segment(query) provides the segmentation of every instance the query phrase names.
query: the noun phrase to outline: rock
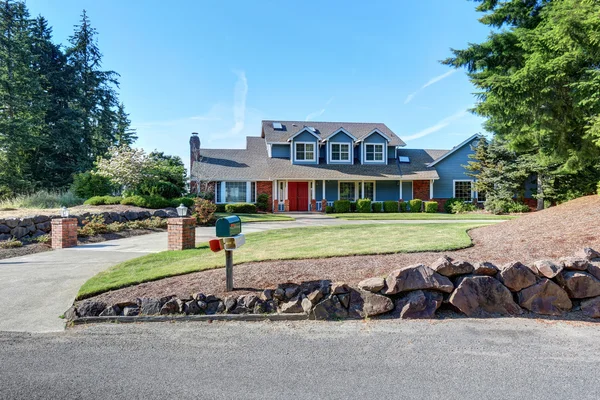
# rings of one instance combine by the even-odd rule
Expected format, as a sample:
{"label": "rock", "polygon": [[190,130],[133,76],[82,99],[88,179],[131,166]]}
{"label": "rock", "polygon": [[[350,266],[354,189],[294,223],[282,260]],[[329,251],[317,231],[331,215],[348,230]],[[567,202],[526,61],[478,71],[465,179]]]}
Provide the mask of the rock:
{"label": "rock", "polygon": [[348,317],[348,310],[342,305],[337,296],[331,295],[314,306],[314,307],[310,315],[312,319],[323,320],[340,319]]}
{"label": "rock", "polygon": [[122,215],[129,221],[133,221],[138,219],[139,218],[139,214],[138,213],[134,211],[128,210]]}
{"label": "rock", "polygon": [[137,303],[140,308],[140,314],[145,315],[156,315],[161,313],[161,309],[164,303],[160,299],[150,298],[142,298],[138,299]]}
{"label": "rock", "polygon": [[301,306],[303,310],[306,314],[310,314],[311,309],[312,311],[313,304],[308,298],[304,297],[301,302]]}
{"label": "rock", "polygon": [[242,307],[249,308],[247,309],[252,309],[257,301],[259,297],[253,294],[248,294],[246,295],[240,296],[237,301],[237,304]]}
{"label": "rock", "polygon": [[214,302],[216,302],[220,301],[222,300],[213,295],[209,295],[207,296],[206,297],[204,301],[207,303]]}
{"label": "rock", "polygon": [[519,262],[512,262],[503,266],[499,273],[499,276],[502,283],[512,291],[517,292],[527,287],[531,286],[537,282],[537,278],[533,271],[528,267]]}
{"label": "rock", "polygon": [[207,302],[207,306],[205,310],[205,314],[209,315],[213,315],[218,313],[222,313],[225,311],[225,307],[224,302],[219,300],[220,301]]}
{"label": "rock", "polygon": [[194,315],[201,314],[203,310],[199,307],[198,302],[195,300],[191,300],[186,302],[185,302],[183,306],[183,312],[187,315]]}
{"label": "rock", "polygon": [[589,247],[588,247],[581,249],[574,254],[575,257],[585,259],[589,261],[590,261],[594,259],[600,259],[600,253]]}
{"label": "rock", "polygon": [[359,289],[357,290],[351,290],[350,296],[349,315],[354,318],[365,318],[386,313],[394,309],[394,305],[391,299],[385,296],[365,290]]}
{"label": "rock", "polygon": [[36,228],[34,224],[30,224],[32,225],[28,225],[26,228],[28,232],[28,234],[30,234],[36,231]]}
{"label": "rock", "polygon": [[274,298],[280,300],[284,300],[285,298],[285,290],[281,288],[278,288],[274,291],[273,296]]}
{"label": "rock", "polygon": [[225,307],[225,311],[228,312],[232,311],[236,306],[237,305],[237,301],[236,297],[232,296],[227,296],[224,301]]}
{"label": "rock", "polygon": [[37,230],[30,236],[33,238],[35,238],[46,235],[47,233],[43,231],[39,230]]}
{"label": "rock", "polygon": [[160,209],[158,210],[154,210],[152,214],[154,217],[165,218],[168,216],[167,212],[164,210]]}
{"label": "rock", "polygon": [[266,312],[265,301],[259,299],[255,304],[253,310],[251,311],[255,314],[261,314]]}
{"label": "rock", "polygon": [[167,214],[167,218],[174,218],[178,217],[178,214],[175,208],[167,208],[169,209],[165,209],[165,211]]}
{"label": "rock", "polygon": [[380,291],[385,288],[385,279],[381,277],[372,277],[374,278],[369,278],[361,281],[358,285],[360,289],[376,293]]}
{"label": "rock", "polygon": [[494,278],[489,276],[474,276],[461,278],[457,287],[451,295],[448,302],[470,317],[487,317],[495,314],[504,315],[516,315],[522,313],[522,309],[514,302],[512,293],[501,282]]}
{"label": "rock", "polygon": [[138,219],[143,220],[148,219],[152,216],[150,212],[148,211],[142,211],[138,212]]}
{"label": "rock", "polygon": [[206,301],[207,298],[203,293],[199,292],[197,293],[195,293],[192,295],[192,299],[198,301]]}
{"label": "rock", "polygon": [[600,318],[600,297],[595,297],[581,302],[581,311],[587,316],[593,318]]}
{"label": "rock", "polygon": [[596,278],[592,275],[586,272],[580,271],[564,271],[556,277],[557,280],[563,289],[565,289],[570,298],[578,299],[582,298],[595,297],[600,295],[600,280]]}
{"label": "rock", "polygon": [[553,282],[548,279],[544,278],[537,283],[519,292],[518,297],[520,306],[538,314],[551,315],[561,315],[572,308],[572,303],[566,292]]}
{"label": "rock", "polygon": [[442,269],[449,266],[453,262],[452,258],[446,255],[444,255],[432,263],[430,267],[435,271],[437,271],[437,269]]}
{"label": "rock", "polygon": [[118,314],[118,313],[113,306],[108,306],[101,312],[99,316],[117,316]]}
{"label": "rock", "polygon": [[260,300],[265,301],[272,300],[273,298],[274,290],[272,289],[266,289],[262,291],[259,297]]}
{"label": "rock", "polygon": [[38,230],[41,230],[45,232],[49,232],[51,229],[51,224],[48,220],[48,222],[45,222],[39,223],[35,225]]}
{"label": "rock", "polygon": [[0,233],[3,234],[7,234],[11,232],[11,228],[5,225],[0,225]]}
{"label": "rock", "polygon": [[318,303],[324,296],[321,290],[319,289],[317,289],[310,293],[309,293],[307,297],[308,299],[313,305]]}
{"label": "rock", "polygon": [[346,283],[341,282],[337,282],[332,284],[330,290],[331,294],[341,294],[350,293],[350,289]]}
{"label": "rock", "polygon": [[79,316],[76,306],[71,306],[66,312],[65,310],[64,316],[65,320],[70,321],[72,321],[80,317]]}
{"label": "rock", "polygon": [[11,235],[17,239],[20,239],[25,236],[29,233],[28,229],[24,227],[16,227],[11,230]]}
{"label": "rock", "polygon": [[11,235],[9,234],[0,234],[0,241],[5,241],[10,239],[11,237]]}
{"label": "rock", "polygon": [[444,276],[450,277],[472,273],[474,269],[473,265],[465,261],[455,260],[454,262],[450,257],[444,256],[439,259],[432,265],[432,269],[436,272]]}
{"label": "rock", "polygon": [[574,270],[585,271],[587,268],[588,264],[588,260],[584,258],[572,257],[564,257],[559,260],[564,269],[570,270]]}
{"label": "rock", "polygon": [[106,303],[99,301],[91,301],[86,300],[77,306],[77,311],[80,317],[92,317],[99,316],[102,311],[107,307]]}
{"label": "rock", "polygon": [[302,306],[302,299],[300,296],[296,296],[296,297],[280,305],[280,312],[283,313],[300,313],[304,311],[303,307]]}
{"label": "rock", "polygon": [[12,229],[17,227],[19,225],[20,221],[19,219],[15,218],[7,218],[6,220],[5,218],[4,225],[5,225]]}
{"label": "rock", "polygon": [[545,277],[551,279],[558,275],[563,269],[562,265],[554,263],[553,261],[547,260],[539,260],[533,264],[537,270],[540,275]]}
{"label": "rock", "polygon": [[402,319],[410,319],[435,318],[435,311],[441,306],[443,299],[443,294],[439,292],[418,290],[406,293],[395,301],[396,311]]}
{"label": "rock", "polygon": [[34,225],[33,220],[32,218],[26,217],[21,219],[17,226],[23,227],[27,227],[31,225]]}
{"label": "rock", "polygon": [[199,300],[197,301],[196,301],[198,306],[200,309],[201,310],[205,310],[207,307],[207,303],[203,301]]}
{"label": "rock", "polygon": [[475,264],[474,264],[473,268],[474,266],[473,274],[477,275],[494,276],[499,272],[499,269],[493,264],[489,262],[480,262]]}
{"label": "rock", "polygon": [[127,306],[123,308],[123,315],[126,316],[135,316],[139,315],[139,311],[140,311],[139,307],[135,306]]}
{"label": "rock", "polygon": [[35,225],[47,222],[49,223],[50,219],[50,217],[46,215],[37,215],[32,217],[32,220]]}
{"label": "rock", "polygon": [[345,294],[341,294],[337,295],[340,302],[345,308],[348,308],[350,303],[350,293],[343,293]]}
{"label": "rock", "polygon": [[387,290],[383,293],[389,295],[412,290],[428,289],[440,291],[448,293],[452,292],[454,286],[448,278],[437,273],[430,268],[420,264],[401,268],[391,272],[386,279]]}
{"label": "rock", "polygon": [[284,289],[285,291],[285,298],[287,299],[291,299],[297,296],[300,292],[300,287],[298,286],[292,286]]}
{"label": "rock", "polygon": [[173,298],[164,303],[160,310],[160,314],[163,315],[177,314],[182,312],[183,304],[181,300],[177,298]]}
{"label": "rock", "polygon": [[600,280],[600,262],[596,261],[593,261],[588,264],[587,272],[594,276],[596,278]]}

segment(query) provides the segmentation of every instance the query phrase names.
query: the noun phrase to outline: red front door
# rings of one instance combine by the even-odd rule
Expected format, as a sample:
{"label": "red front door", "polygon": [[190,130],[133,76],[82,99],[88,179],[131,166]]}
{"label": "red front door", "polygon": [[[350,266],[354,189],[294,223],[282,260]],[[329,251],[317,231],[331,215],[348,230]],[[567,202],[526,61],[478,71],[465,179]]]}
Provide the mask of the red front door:
{"label": "red front door", "polygon": [[289,211],[308,211],[309,193],[308,182],[288,182]]}

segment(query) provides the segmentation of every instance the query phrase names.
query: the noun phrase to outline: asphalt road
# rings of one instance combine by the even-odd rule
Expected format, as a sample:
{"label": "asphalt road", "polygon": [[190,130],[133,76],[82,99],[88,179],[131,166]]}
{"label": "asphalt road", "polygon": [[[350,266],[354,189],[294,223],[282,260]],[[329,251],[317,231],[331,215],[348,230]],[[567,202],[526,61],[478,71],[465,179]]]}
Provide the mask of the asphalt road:
{"label": "asphalt road", "polygon": [[131,325],[102,325],[79,327],[58,333],[35,334],[0,332],[0,399],[13,399],[321,399],[371,398],[386,399],[598,399],[598,369],[600,365],[600,324],[508,318],[489,320],[456,319],[428,321],[378,321],[266,323],[154,323]]}

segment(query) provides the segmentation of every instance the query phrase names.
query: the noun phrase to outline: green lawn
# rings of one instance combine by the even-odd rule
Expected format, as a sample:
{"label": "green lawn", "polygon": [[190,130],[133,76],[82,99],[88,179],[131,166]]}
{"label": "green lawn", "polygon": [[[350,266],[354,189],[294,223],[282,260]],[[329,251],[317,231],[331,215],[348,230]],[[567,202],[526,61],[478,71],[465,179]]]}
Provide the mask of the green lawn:
{"label": "green lawn", "polygon": [[343,213],[339,214],[326,214],[329,216],[342,219],[351,220],[507,220],[516,218],[519,216],[511,215],[497,215],[485,213],[469,213],[459,214],[437,213]]}
{"label": "green lawn", "polygon": [[[240,217],[240,218],[243,223],[258,222],[263,222],[286,221],[292,221],[296,220],[292,217],[283,215],[275,214],[261,214],[255,213],[257,214],[235,214]],[[219,218],[229,216],[234,214],[227,213],[215,213],[215,217]]]}
{"label": "green lawn", "polygon": [[[429,251],[443,251],[469,247],[472,241],[466,231],[484,224],[461,223],[454,224],[352,225],[329,227],[319,227],[280,229],[246,235],[246,245],[235,252],[234,259],[236,264],[247,262],[282,259],[319,258],[350,255]],[[210,269],[224,267],[224,253],[211,253],[207,243],[202,243],[195,249],[180,251],[168,251],[152,254],[124,262],[98,274],[89,280],[80,288],[78,299],[87,297],[114,289],[172,276]]]}

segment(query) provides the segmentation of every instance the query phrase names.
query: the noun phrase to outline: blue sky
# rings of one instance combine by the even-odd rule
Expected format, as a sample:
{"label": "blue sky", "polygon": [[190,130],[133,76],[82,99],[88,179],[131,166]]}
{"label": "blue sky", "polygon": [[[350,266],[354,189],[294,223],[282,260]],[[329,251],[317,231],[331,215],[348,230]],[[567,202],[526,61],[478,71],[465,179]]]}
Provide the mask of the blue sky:
{"label": "blue sky", "polygon": [[99,45],[104,57],[104,67],[121,73],[120,94],[139,136],[136,146],[178,155],[188,161],[188,139],[191,132],[199,132],[203,147],[215,148],[243,148],[247,135],[258,136],[262,119],[333,121],[383,122],[407,142],[408,148],[450,148],[475,133],[482,132],[481,119],[465,111],[474,104],[473,88],[463,70],[454,71],[438,62],[450,55],[450,48],[465,48],[468,42],[480,42],[488,35],[488,29],[477,22],[474,2],[463,0],[383,1],[205,1],[27,0],[31,15],[43,14],[54,28],[54,42],[66,43],[84,7],[99,35]]}

